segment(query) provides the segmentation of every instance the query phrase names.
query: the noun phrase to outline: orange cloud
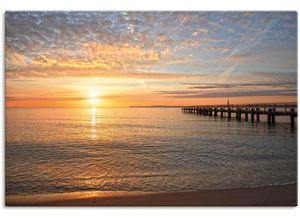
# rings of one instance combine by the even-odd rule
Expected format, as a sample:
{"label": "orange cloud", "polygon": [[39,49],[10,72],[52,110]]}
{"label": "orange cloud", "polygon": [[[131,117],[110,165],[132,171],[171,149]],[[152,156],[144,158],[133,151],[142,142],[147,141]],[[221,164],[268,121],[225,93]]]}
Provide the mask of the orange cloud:
{"label": "orange cloud", "polygon": [[40,57],[36,57],[31,60],[31,64],[38,66],[48,67],[52,66],[57,63],[57,60],[51,57],[47,56],[38,56]]}
{"label": "orange cloud", "polygon": [[197,36],[202,33],[208,33],[208,29],[204,28],[199,28],[198,30],[193,32],[192,35],[193,36]]}
{"label": "orange cloud", "polygon": [[25,57],[21,54],[11,50],[7,51],[8,57],[7,55],[8,72],[13,69],[21,69],[25,72],[35,71],[48,72],[48,68],[53,68],[53,70],[59,70],[61,71],[71,69],[94,69],[98,71],[113,70],[123,71],[126,70],[133,70],[137,71],[143,69],[144,67],[153,65],[156,63],[166,62],[163,60],[169,60],[173,57],[167,58],[170,53],[170,49],[166,48],[162,50],[158,51],[154,49],[145,49],[140,46],[127,44],[118,45],[102,44],[94,42],[80,44],[79,49],[73,51],[62,49],[56,49],[52,54],[54,55],[36,55],[34,54],[26,58],[29,62],[25,63]]}
{"label": "orange cloud", "polygon": [[6,68],[8,68],[12,66],[17,67],[25,66],[26,65],[26,61],[25,56],[21,53],[17,52],[17,51],[10,48],[6,48],[5,52],[6,60]]}
{"label": "orange cloud", "polygon": [[135,45],[125,44],[118,46],[103,44],[98,43],[94,42],[89,42],[91,43],[86,43],[82,44],[81,49],[82,53],[87,57],[91,59],[100,59],[105,62],[110,63],[118,64],[122,66],[122,67],[127,66],[135,65],[140,63],[145,64],[150,61],[158,60],[159,56],[157,51],[152,49],[143,49],[139,46]]}

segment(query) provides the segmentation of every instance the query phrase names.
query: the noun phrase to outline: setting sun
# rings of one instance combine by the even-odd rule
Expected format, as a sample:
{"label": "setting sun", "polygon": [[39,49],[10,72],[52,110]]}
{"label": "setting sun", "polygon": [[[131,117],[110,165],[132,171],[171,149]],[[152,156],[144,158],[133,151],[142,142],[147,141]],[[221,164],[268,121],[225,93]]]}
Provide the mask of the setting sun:
{"label": "setting sun", "polygon": [[93,106],[93,107],[97,105],[98,104],[99,104],[100,99],[100,95],[98,94],[100,94],[98,90],[94,89],[95,90],[92,90],[89,92],[88,99],[89,104]]}
{"label": "setting sun", "polygon": [[89,101],[91,104],[96,105],[97,103],[97,99],[96,98],[93,98],[89,99]]}

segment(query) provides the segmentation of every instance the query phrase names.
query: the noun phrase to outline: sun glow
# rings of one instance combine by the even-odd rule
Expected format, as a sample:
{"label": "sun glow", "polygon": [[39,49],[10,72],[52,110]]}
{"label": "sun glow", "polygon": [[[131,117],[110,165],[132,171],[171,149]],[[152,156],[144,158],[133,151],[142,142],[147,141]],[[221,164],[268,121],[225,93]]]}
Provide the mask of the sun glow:
{"label": "sun glow", "polygon": [[100,100],[99,95],[99,91],[97,90],[92,90],[89,92],[88,99],[88,100],[91,106],[94,107],[98,104]]}
{"label": "sun glow", "polygon": [[95,116],[96,112],[96,107],[93,107],[91,108],[92,116]]}
{"label": "sun glow", "polygon": [[96,98],[93,98],[89,99],[89,101],[92,105],[96,105],[97,103],[97,99]]}

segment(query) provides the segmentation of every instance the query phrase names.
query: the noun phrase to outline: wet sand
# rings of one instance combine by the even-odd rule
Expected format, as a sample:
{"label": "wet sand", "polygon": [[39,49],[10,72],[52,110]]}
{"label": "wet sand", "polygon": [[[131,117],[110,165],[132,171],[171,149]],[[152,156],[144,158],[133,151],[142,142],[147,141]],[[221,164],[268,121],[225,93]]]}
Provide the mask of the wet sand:
{"label": "wet sand", "polygon": [[6,196],[6,205],[9,206],[297,206],[297,184],[288,184],[290,185],[276,186],[269,186],[253,188],[233,189],[207,190],[203,190],[188,192],[89,192],[67,193],[42,195],[28,196]]}

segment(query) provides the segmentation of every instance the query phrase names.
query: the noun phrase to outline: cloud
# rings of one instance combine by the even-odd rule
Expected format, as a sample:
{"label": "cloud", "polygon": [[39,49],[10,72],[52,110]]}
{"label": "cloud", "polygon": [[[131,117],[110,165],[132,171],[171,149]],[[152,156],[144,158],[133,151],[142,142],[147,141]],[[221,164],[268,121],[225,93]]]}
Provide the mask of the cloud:
{"label": "cloud", "polygon": [[[246,97],[269,96],[295,96],[297,95],[297,91],[295,90],[283,90],[285,91],[279,90],[264,90],[260,91],[250,91],[232,92],[230,93],[230,97]],[[222,92],[217,92],[215,93],[195,94],[179,96],[175,96],[178,98],[213,98],[226,97],[226,93]]]}
{"label": "cloud", "polygon": [[[185,91],[158,91],[156,92],[160,94],[167,95],[168,97],[179,98],[216,98],[227,97],[227,93],[226,91],[220,92],[200,92],[184,90]],[[296,96],[297,94],[297,90],[295,89],[286,89],[282,90],[266,90],[246,91],[236,91],[230,92],[230,97],[241,97],[262,96]]]}
{"label": "cloud", "polygon": [[22,96],[8,96],[4,99],[6,99],[6,101],[18,101],[22,102],[24,101],[28,102],[37,101],[80,101],[88,99],[85,97],[72,97],[68,96],[64,97],[36,97]]}
{"label": "cloud", "polygon": [[[89,97],[83,96],[58,96],[54,94],[55,95],[49,96],[45,95],[41,97],[41,94],[39,97],[35,96],[7,96],[5,97],[6,101],[11,102],[59,102],[78,101],[87,101]],[[108,95],[94,96],[94,98],[104,100],[111,100],[109,99],[117,100],[115,99],[124,100],[139,100],[139,94],[135,94],[128,96],[128,94],[121,94],[119,95]],[[144,99],[145,97],[150,98],[152,97],[146,94],[143,94]]]}
{"label": "cloud", "polygon": [[170,73],[148,72],[128,72],[108,71],[110,72],[104,71],[100,71],[97,69],[90,69],[88,72],[84,70],[75,70],[71,68],[51,68],[47,69],[35,69],[29,72],[23,71],[12,71],[6,72],[6,77],[8,80],[12,80],[26,78],[47,78],[72,77],[95,78],[124,78],[147,79],[177,79],[192,78],[196,78],[200,76],[199,74],[179,73]]}
{"label": "cloud", "polygon": [[193,32],[192,35],[193,36],[197,36],[202,33],[208,33],[208,29],[204,28],[199,28],[199,29]]}
{"label": "cloud", "polygon": [[223,84],[207,84],[187,83],[182,83],[180,84],[188,86],[189,89],[218,89],[237,88],[251,88],[264,87],[262,88],[271,87],[277,87],[292,88],[296,87],[296,82],[259,82],[255,83],[235,83],[229,84],[231,83]]}
{"label": "cloud", "polygon": [[[94,67],[106,69],[123,68],[133,68],[137,69],[148,68],[165,65],[170,65],[169,60],[174,59],[183,59],[187,51],[194,56],[200,51],[211,51],[231,57],[237,54],[244,53],[250,48],[260,44],[262,40],[270,38],[270,32],[275,32],[271,37],[276,38],[278,34],[285,34],[279,38],[288,41],[289,37],[288,33],[292,33],[292,37],[296,34],[294,13],[268,13],[214,12],[7,12],[6,16],[6,46],[7,50],[6,65],[8,69],[20,68],[21,63],[26,64],[29,69],[28,61],[36,65],[49,65],[53,62],[68,66],[72,65],[80,67]],[[115,63],[111,62],[112,58],[108,58],[114,53],[116,57]],[[93,58],[87,56],[89,50]],[[42,61],[45,57],[46,62],[35,62]],[[125,61],[120,55],[126,57]],[[228,36],[226,30],[230,30]]]}
{"label": "cloud", "polygon": [[[63,77],[75,77],[79,76],[84,77],[96,76],[101,77],[130,77],[134,76],[140,78],[144,78],[146,75],[151,78],[161,77],[166,78],[173,78],[178,73],[167,75],[167,73],[163,74],[150,73],[133,74],[135,73],[125,74],[127,72],[141,72],[155,64],[163,65],[164,64],[185,62],[189,57],[176,57],[170,56],[170,49],[166,48],[159,51],[142,49],[140,46],[134,46],[127,44],[119,46],[100,44],[92,42],[93,43],[85,43],[80,47],[79,51],[68,51],[64,50],[55,52],[60,54],[59,56],[45,55],[39,55],[33,56],[31,60],[27,59],[27,63],[24,62],[24,56],[22,56],[17,53],[11,53],[6,64],[6,73],[8,78],[28,77],[56,77],[60,75]],[[106,71],[111,71],[109,75]],[[189,76],[189,74],[185,74],[184,76]],[[17,65],[17,69],[13,67]]]}
{"label": "cloud", "polygon": [[166,90],[158,90],[154,92],[168,97],[177,98],[213,98],[226,97],[227,95],[228,88],[230,88],[230,97],[239,97],[262,96],[297,96],[297,83],[289,81],[273,81],[265,82],[261,82],[245,83],[192,83],[181,83],[180,89]]}

